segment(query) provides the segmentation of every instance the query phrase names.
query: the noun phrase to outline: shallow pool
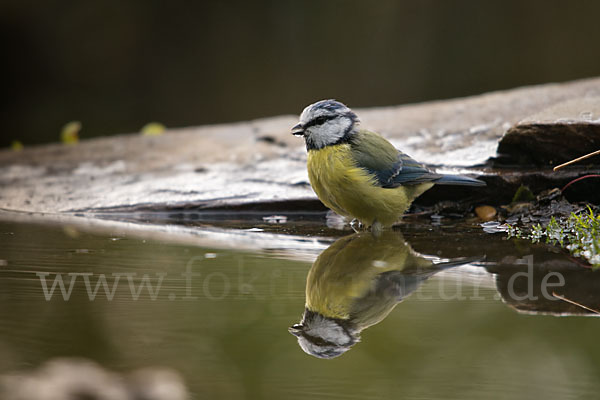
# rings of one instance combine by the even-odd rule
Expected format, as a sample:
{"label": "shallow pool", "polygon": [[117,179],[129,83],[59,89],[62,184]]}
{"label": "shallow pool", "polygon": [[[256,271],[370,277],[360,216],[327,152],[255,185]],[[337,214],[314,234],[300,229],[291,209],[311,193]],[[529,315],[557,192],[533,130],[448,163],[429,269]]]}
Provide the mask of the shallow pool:
{"label": "shallow pool", "polygon": [[505,238],[503,233],[487,234],[475,223],[407,221],[398,230],[379,237],[324,228],[321,219],[267,220],[275,224],[244,219],[219,225],[191,220],[163,221],[155,227],[138,222],[92,226],[70,222],[37,223],[10,218],[0,224],[0,374],[26,373],[57,357],[83,357],[117,373],[150,366],[171,368],[181,376],[192,398],[229,399],[325,398],[482,399],[548,399],[595,398],[600,391],[600,355],[598,322],[593,311],[600,308],[600,275],[554,247]]}

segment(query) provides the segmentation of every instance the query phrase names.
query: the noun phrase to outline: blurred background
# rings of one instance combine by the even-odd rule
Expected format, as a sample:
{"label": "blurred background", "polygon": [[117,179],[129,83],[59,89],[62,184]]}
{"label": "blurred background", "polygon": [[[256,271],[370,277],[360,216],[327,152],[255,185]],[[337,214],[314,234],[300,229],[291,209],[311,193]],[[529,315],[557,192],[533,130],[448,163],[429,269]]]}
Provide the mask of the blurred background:
{"label": "blurred background", "polygon": [[381,106],[455,97],[532,84],[563,81],[600,75],[600,54],[597,50],[600,37],[600,1],[517,0],[469,1],[282,1],[180,1],[124,0],[84,1],[50,0],[41,1],[3,0],[0,4],[0,32],[2,96],[0,110],[1,125],[0,146],[8,146],[15,139],[27,145],[58,141],[62,125],[75,119],[83,123],[82,138],[138,131],[147,122],[158,121],[169,127],[236,121],[281,114],[299,114],[304,106],[321,98],[336,98],[353,107]]}

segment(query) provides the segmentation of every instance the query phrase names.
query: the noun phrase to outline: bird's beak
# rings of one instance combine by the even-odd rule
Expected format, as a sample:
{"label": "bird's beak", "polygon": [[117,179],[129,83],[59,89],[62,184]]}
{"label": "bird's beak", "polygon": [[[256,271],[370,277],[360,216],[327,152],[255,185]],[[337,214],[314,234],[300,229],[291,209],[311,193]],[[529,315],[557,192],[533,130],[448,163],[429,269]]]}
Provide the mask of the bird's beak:
{"label": "bird's beak", "polygon": [[295,136],[304,136],[304,128],[302,124],[300,123],[299,123],[292,128],[291,133]]}
{"label": "bird's beak", "polygon": [[299,324],[295,324],[287,329],[292,334],[297,337],[301,336],[303,327],[303,325]]}

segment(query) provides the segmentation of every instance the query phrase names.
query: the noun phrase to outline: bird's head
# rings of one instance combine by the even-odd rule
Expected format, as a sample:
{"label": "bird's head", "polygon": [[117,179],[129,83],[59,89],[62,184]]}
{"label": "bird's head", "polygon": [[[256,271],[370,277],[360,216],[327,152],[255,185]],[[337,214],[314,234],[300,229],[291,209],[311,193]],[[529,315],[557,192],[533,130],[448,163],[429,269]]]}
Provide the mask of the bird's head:
{"label": "bird's head", "polygon": [[353,111],[343,104],[334,100],[322,100],[306,107],[303,111],[300,117],[299,123],[292,128],[292,134],[304,137],[306,143],[307,149],[319,149],[331,145],[341,143],[349,139],[354,132],[359,121],[357,116]]}
{"label": "bird's head", "polygon": [[329,359],[337,357],[349,350],[352,346],[360,340],[359,332],[357,332],[349,321],[330,318],[324,316],[316,312],[306,309],[304,313],[302,322],[294,325],[289,328],[289,332],[297,337],[300,346],[306,353],[318,358],[322,358]]}

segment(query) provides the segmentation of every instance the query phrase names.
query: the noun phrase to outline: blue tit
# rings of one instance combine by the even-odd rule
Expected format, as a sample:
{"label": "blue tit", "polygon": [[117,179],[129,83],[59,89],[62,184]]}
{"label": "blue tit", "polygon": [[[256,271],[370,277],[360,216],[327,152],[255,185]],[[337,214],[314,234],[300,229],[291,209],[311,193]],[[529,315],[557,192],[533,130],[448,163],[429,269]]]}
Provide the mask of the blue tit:
{"label": "blue tit", "polygon": [[300,347],[307,353],[319,358],[334,358],[344,353],[360,340],[360,331],[382,321],[396,305],[416,290],[425,280],[443,269],[471,262],[476,259],[456,259],[449,262],[435,264],[429,259],[415,252],[405,241],[401,233],[394,231],[383,231],[379,237],[366,232],[350,235],[339,239],[320,254],[312,266],[307,276],[305,309],[301,322],[290,327],[289,331],[297,337]]}
{"label": "blue tit", "polygon": [[304,137],[308,154],[307,165],[310,182],[319,199],[328,207],[340,215],[358,220],[364,227],[371,227],[375,230],[390,226],[397,222],[415,199],[435,184],[448,185],[485,186],[485,182],[462,176],[437,174],[397,149],[388,141],[378,134],[361,128],[357,115],[343,104],[334,100],[323,100],[310,105],[303,110],[298,124],[292,128],[292,134]]}

